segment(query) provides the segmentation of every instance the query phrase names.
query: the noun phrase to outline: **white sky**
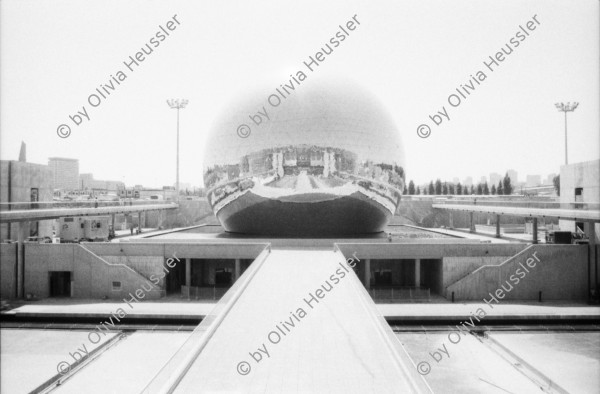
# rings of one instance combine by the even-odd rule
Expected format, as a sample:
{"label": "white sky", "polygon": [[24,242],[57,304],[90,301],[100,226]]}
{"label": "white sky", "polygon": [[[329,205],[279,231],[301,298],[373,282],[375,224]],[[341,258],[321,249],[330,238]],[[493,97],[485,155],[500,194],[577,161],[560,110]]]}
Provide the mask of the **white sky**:
{"label": "white sky", "polygon": [[[579,109],[569,115],[569,162],[594,160],[600,156],[599,115],[599,4],[598,0],[482,1],[310,1],[95,1],[1,0],[0,9],[0,158],[17,160],[21,140],[27,143],[28,161],[46,164],[48,157],[59,156],[80,159],[80,173],[92,172],[96,179],[122,180],[128,185],[161,186],[175,183],[175,112],[164,102],[168,98],[188,98],[188,107],[181,112],[181,181],[201,185],[203,145],[212,121],[234,100],[259,81],[266,94],[257,101],[257,107],[282,83],[339,30],[338,26],[356,15],[361,24],[322,64],[314,75],[350,77],[379,97],[395,119],[405,147],[407,179],[421,183],[433,179],[472,176],[475,182],[488,173],[517,169],[521,181],[528,174],[558,173],[564,161],[564,116],[553,107],[556,101],[580,101]],[[181,25],[132,73],[122,63],[137,52],[175,13]],[[481,62],[501,49],[535,14],[541,25],[491,74]],[[457,108],[449,108],[447,96],[481,69],[489,77]],[[118,71],[126,71],[127,78],[96,108],[90,108],[86,98]],[[427,118],[446,105],[451,119],[436,128]],[[68,119],[85,105],[91,118],[77,127]],[[434,127],[428,139],[418,138],[415,128],[424,122]],[[64,140],[55,131],[62,122],[71,125],[72,135]]]}

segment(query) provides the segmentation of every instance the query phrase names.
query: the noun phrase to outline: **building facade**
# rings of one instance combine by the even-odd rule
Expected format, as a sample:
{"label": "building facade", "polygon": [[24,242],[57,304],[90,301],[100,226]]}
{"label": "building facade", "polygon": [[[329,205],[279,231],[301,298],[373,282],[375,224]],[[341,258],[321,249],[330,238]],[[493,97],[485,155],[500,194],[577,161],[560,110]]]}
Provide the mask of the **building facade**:
{"label": "building facade", "polygon": [[[14,161],[2,160],[0,163],[0,198],[3,210],[26,209],[36,208],[35,202],[49,201],[53,201],[53,171],[49,166],[19,161]],[[23,236],[25,238],[31,236],[52,236],[52,231],[53,221],[42,221],[38,222],[31,222],[29,227],[25,228]],[[18,225],[14,223],[10,224],[3,223],[0,227],[0,240],[16,240],[18,237],[17,231]]]}
{"label": "building facade", "polygon": [[48,165],[53,172],[53,188],[56,189],[72,190],[79,189],[79,164],[77,159],[53,157],[48,159]]}
{"label": "building facade", "polygon": [[112,192],[118,194],[119,191],[125,189],[125,185],[123,181],[100,180],[95,180],[92,173],[79,174],[79,188],[82,190],[86,190],[102,192]]}
{"label": "building facade", "polygon": [[528,187],[532,187],[539,186],[542,184],[540,175],[527,175],[526,178],[526,186]]}
{"label": "building facade", "polygon": [[513,185],[517,185],[519,181],[518,178],[518,173],[516,170],[512,169],[511,169],[506,172],[511,180],[511,184]]}
{"label": "building facade", "polygon": [[[560,173],[560,197],[561,207],[567,209],[591,209],[596,210],[600,209],[600,159],[591,161],[570,164],[561,166]],[[575,222],[570,220],[564,220],[560,219],[559,223],[561,230],[576,232],[580,230],[586,232],[584,223]],[[596,224],[595,232],[597,241],[600,241],[600,225]]]}

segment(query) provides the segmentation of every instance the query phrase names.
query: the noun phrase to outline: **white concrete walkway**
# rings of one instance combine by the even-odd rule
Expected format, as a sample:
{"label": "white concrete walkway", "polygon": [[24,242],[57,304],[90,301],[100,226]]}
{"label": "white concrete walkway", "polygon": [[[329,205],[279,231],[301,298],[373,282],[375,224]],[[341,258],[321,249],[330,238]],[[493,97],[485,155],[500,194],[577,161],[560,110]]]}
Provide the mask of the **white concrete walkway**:
{"label": "white concrete walkway", "polygon": [[177,387],[176,393],[202,392],[319,393],[394,393],[429,392],[424,380],[416,371],[405,352],[396,353],[399,344],[387,325],[375,317],[376,309],[355,274],[343,262],[342,255],[327,251],[304,251],[274,250],[240,297]]}

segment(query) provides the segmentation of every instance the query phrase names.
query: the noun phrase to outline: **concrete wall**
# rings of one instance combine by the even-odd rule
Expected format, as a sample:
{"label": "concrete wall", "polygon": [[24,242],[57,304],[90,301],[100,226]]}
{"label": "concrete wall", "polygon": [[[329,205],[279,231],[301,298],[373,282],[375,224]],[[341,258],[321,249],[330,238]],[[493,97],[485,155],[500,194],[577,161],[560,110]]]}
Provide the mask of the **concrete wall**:
{"label": "concrete wall", "polygon": [[599,203],[600,195],[600,159],[591,161],[577,163],[561,166],[560,173],[560,198],[561,204],[566,204],[565,207],[568,207],[568,203],[575,202],[575,188],[579,187],[583,188],[582,202]]}
{"label": "concrete wall", "polygon": [[[25,278],[24,291],[43,298],[49,296],[49,271],[72,271],[73,297],[90,298],[106,297],[119,299],[147,284],[147,277],[160,274],[165,259],[175,255],[180,259],[255,259],[266,245],[253,243],[234,243],[162,242],[87,243],[83,244],[25,244]],[[402,259],[422,259],[421,265],[429,267],[427,277],[421,276],[435,292],[448,295],[453,291],[457,300],[480,300],[491,291],[495,291],[503,281],[508,280],[520,259],[516,258],[500,267],[486,267],[473,275],[465,276],[479,267],[504,261],[525,249],[526,244],[485,244],[469,242],[452,242],[444,240],[429,242],[381,243],[371,244],[362,242],[337,244],[343,254],[349,258],[354,252],[360,259],[389,260],[405,263]],[[515,299],[537,300],[538,290],[544,291],[544,299],[583,300],[587,298],[588,288],[588,245],[534,245],[532,252],[536,250],[541,261],[532,273],[509,295]],[[13,297],[15,290],[16,244],[2,244],[2,297]],[[111,281],[121,281],[124,288],[120,291],[112,291]],[[165,286],[162,279],[152,296],[158,298]]]}
{"label": "concrete wall", "polygon": [[[503,300],[538,300],[538,291],[542,291],[543,300],[587,300],[588,292],[588,250],[587,245],[532,245],[528,250],[498,266],[486,266],[447,287],[446,292],[446,298],[451,297],[451,293],[455,292],[455,299],[461,301],[480,301],[491,298],[489,294],[493,294],[503,286],[509,291],[505,293]],[[526,263],[535,254],[540,261],[533,259],[534,267],[528,267]],[[530,272],[526,272],[520,264],[524,265]],[[521,274],[517,273],[517,269],[521,269]],[[517,284],[514,278],[520,279]]]}
{"label": "concrete wall", "polygon": [[447,257],[443,258],[443,278],[442,285],[444,289],[472,272],[478,268],[487,265],[495,265],[500,264],[513,256],[511,255],[506,255],[504,256],[486,256],[468,257],[464,256],[458,257]]}
{"label": "concrete wall", "polygon": [[2,243],[0,246],[0,297],[3,299],[8,299],[16,297],[16,284],[17,244],[15,243],[10,244],[6,243]]}
{"label": "concrete wall", "polygon": [[[442,259],[440,268],[434,261],[425,278],[433,292],[451,298],[451,293],[455,291],[455,300],[466,300],[481,301],[489,292],[493,292],[513,274],[521,260],[517,258],[500,267],[486,267],[472,275],[468,275],[479,268],[488,265],[500,264],[521,252],[528,255],[527,244],[501,244],[453,243],[445,241],[439,243],[385,244],[347,243],[337,244],[344,256],[349,257],[354,253],[362,260],[367,258],[376,259],[411,259],[418,258],[422,259],[421,266],[425,266],[424,259]],[[588,292],[588,245],[533,245],[531,254],[536,251],[542,261],[527,278],[520,282],[517,289],[510,292],[510,299],[519,300],[538,300],[538,291],[543,291],[543,300],[587,300]]]}
{"label": "concrete wall", "polygon": [[255,259],[265,247],[268,243],[250,243],[238,242],[214,243],[194,242],[194,240],[171,241],[156,239],[157,240],[147,239],[149,240],[114,243],[86,243],[85,246],[95,253],[101,256],[115,256],[119,255],[136,256],[162,256],[166,258],[170,257],[175,253],[178,258],[201,258],[205,259],[212,258],[233,259],[238,258]]}
{"label": "concrete wall", "polygon": [[[160,275],[163,270],[165,259],[163,256],[129,256],[123,255],[113,256],[108,255],[100,257],[109,263],[129,266],[146,278],[149,278],[153,275]],[[161,279],[159,283],[160,288],[164,288],[164,279]]]}
{"label": "concrete wall", "polygon": [[439,259],[451,257],[469,257],[512,256],[524,249],[527,245],[519,243],[496,244],[482,243],[478,241],[452,240],[440,239],[442,240],[430,240],[423,241],[400,242],[388,243],[364,243],[358,242],[338,243],[336,244],[344,255],[349,257],[355,252],[360,259],[364,258],[381,259],[409,259],[413,258],[430,259]]}
{"label": "concrete wall", "polygon": [[[52,201],[53,197],[53,173],[49,166],[24,162],[0,160],[0,201],[4,203],[11,202],[27,202],[31,201],[31,188],[38,188],[38,201]],[[10,224],[4,223],[0,225],[0,240],[10,239],[17,240],[18,224]],[[45,236],[51,236],[54,221],[39,221],[38,231],[38,235]],[[30,229],[25,229],[25,237],[30,235]],[[34,221],[30,226],[36,226]],[[22,205],[19,209],[23,209]],[[9,232],[9,225],[11,228]]]}
{"label": "concrete wall", "polygon": [[[586,209],[598,209],[598,203],[600,203],[600,160],[594,160],[592,161],[584,162],[561,166],[560,173],[560,200],[562,208],[572,208],[571,203],[575,203],[575,188],[583,187],[583,194],[580,201],[591,204]],[[559,223],[561,230],[568,231],[575,231],[575,221],[561,219]],[[600,224],[595,224],[596,242],[600,242]]]}
{"label": "concrete wall", "polygon": [[[147,279],[126,266],[122,265],[112,265],[91,253],[79,244],[62,244],[58,245],[46,244],[30,244],[25,247],[25,265],[24,284],[25,294],[31,293],[40,298],[49,297],[50,293],[49,282],[49,272],[54,271],[71,271],[72,289],[72,296],[76,298],[97,298],[106,297],[116,299],[125,298],[130,293],[134,293],[143,286],[150,287]],[[153,287],[150,291],[144,291],[145,298],[153,299],[160,298],[162,291],[161,287]],[[121,290],[112,290],[112,281],[122,282]]]}
{"label": "concrete wall", "polygon": [[[72,289],[72,296],[76,298],[100,298],[105,296],[114,299],[121,299],[143,287],[149,288],[149,280],[154,274],[158,284],[148,291],[144,291],[147,299],[156,299],[164,295],[165,283],[165,260],[175,255],[184,264],[184,258],[206,259],[247,259],[252,260],[257,257],[266,245],[245,243],[234,244],[154,243],[122,243],[47,244],[25,243],[24,248],[24,294],[32,294],[39,298],[50,297],[50,271],[71,271]],[[1,244],[2,298],[14,298],[16,294],[16,244]],[[112,281],[119,281],[122,285],[121,290],[112,290]],[[233,260],[229,263],[233,270]]]}
{"label": "concrete wall", "polygon": [[166,212],[159,212],[155,211],[146,213],[146,227],[158,228],[160,225],[164,228],[168,228],[185,227],[200,223],[204,219],[213,216],[213,212],[205,197],[198,200],[179,200],[179,209],[175,210],[170,210]]}

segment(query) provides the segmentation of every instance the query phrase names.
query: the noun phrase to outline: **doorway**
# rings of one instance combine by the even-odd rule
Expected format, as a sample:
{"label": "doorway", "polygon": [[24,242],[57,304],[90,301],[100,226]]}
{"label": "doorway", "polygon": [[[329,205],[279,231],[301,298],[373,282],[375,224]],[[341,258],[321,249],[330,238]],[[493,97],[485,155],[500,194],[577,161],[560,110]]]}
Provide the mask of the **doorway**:
{"label": "doorway", "polygon": [[71,271],[49,271],[50,279],[50,297],[71,297]]}
{"label": "doorway", "polygon": [[174,267],[170,268],[166,266],[169,270],[167,274],[165,279],[166,285],[166,295],[181,293],[181,286],[185,284],[185,262],[183,258],[181,261],[177,261]]}
{"label": "doorway", "polygon": [[227,268],[217,268],[215,271],[215,285],[218,287],[227,287],[231,286],[232,282],[232,273],[231,269]]}

